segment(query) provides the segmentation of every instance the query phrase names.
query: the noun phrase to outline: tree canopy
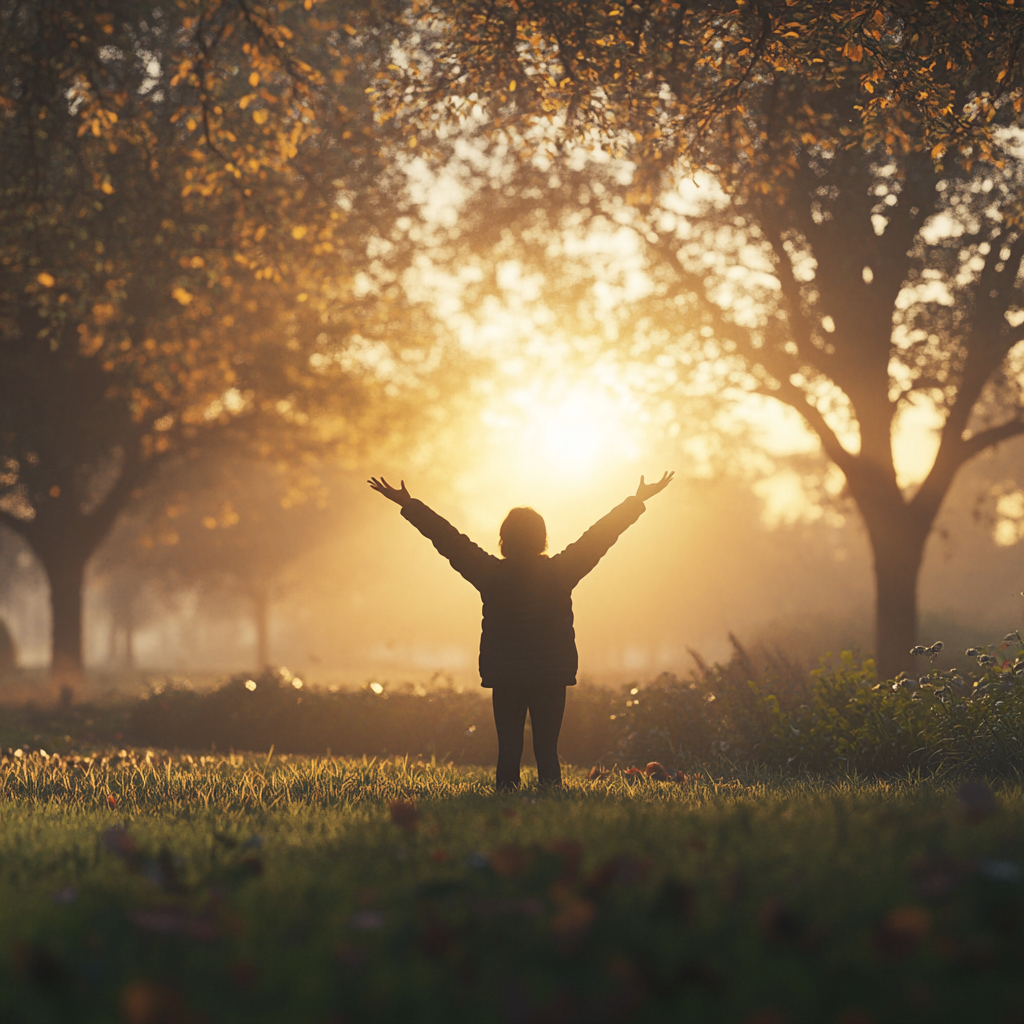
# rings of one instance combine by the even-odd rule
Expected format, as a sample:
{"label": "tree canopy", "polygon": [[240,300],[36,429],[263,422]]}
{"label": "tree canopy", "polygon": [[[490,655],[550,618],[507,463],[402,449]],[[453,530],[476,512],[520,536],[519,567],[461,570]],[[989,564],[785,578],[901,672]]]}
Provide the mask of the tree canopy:
{"label": "tree canopy", "polygon": [[0,359],[0,521],[24,535],[48,571],[54,610],[55,669],[79,670],[81,569],[125,503],[164,457],[232,431],[265,455],[302,435],[307,445],[311,413],[323,408],[342,413],[358,392],[337,354],[367,304],[352,293],[352,277],[367,261],[366,242],[398,213],[367,88],[380,52],[391,45],[387,2],[198,0],[140,5],[128,0],[4,0],[0,5]]}
{"label": "tree canopy", "polygon": [[[1024,11],[1011,0],[834,0],[712,0],[698,4],[661,0],[550,3],[546,0],[422,2],[414,4],[422,36],[385,91],[394,112],[413,111],[407,130],[450,123],[477,113],[492,131],[510,131],[523,149],[583,140],[635,161],[645,177],[684,162],[690,169],[713,166],[728,177],[756,159],[765,128],[750,108],[783,80],[802,82],[810,91],[855,90],[858,102],[839,120],[820,118],[821,112],[794,105],[780,129],[793,140],[894,150],[914,145],[938,157],[952,152],[969,161],[990,156],[996,126],[1021,112],[1024,69],[1020,56],[1024,33]],[[761,170],[786,174],[786,163]]]}

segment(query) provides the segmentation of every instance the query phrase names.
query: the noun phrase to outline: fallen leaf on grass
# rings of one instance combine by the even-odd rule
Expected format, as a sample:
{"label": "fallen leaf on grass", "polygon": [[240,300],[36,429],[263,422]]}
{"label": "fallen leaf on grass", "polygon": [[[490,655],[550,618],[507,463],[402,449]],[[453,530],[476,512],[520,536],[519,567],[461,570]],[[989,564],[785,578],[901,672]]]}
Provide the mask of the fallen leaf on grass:
{"label": "fallen leaf on grass", "polygon": [[607,777],[610,773],[606,770],[598,766],[593,766],[588,775],[588,779],[591,781],[597,781],[602,780]]}
{"label": "fallen leaf on grass", "polygon": [[116,795],[112,794],[108,794],[107,798],[106,798],[108,806],[111,810],[116,810],[118,805],[118,801]]}
{"label": "fallen leaf on grass", "polygon": [[645,769],[645,773],[648,778],[657,781],[670,781],[670,775],[663,765],[659,762],[654,761],[647,764]]}
{"label": "fallen leaf on grass", "polygon": [[419,820],[419,813],[414,803],[406,800],[389,801],[389,810],[392,822],[396,826],[406,831],[411,832],[416,830]]}
{"label": "fallen leaf on grass", "polygon": [[561,906],[552,920],[551,929],[554,934],[564,938],[573,937],[581,934],[589,928],[596,916],[596,908],[593,903],[588,900],[580,898],[569,898]]}
{"label": "fallen leaf on grass", "polygon": [[911,906],[898,908],[890,912],[873,933],[873,943],[877,956],[886,959],[900,959],[910,955],[918,949],[930,930],[930,917],[926,909]]}
{"label": "fallen leaf on grass", "polygon": [[132,982],[121,993],[121,1009],[125,1024],[185,1024],[191,1019],[185,1010],[180,996],[168,987],[144,981]]}
{"label": "fallen leaf on grass", "polygon": [[534,857],[533,851],[517,844],[508,844],[498,847],[491,852],[489,862],[492,869],[500,878],[512,878],[520,876],[532,862]]}

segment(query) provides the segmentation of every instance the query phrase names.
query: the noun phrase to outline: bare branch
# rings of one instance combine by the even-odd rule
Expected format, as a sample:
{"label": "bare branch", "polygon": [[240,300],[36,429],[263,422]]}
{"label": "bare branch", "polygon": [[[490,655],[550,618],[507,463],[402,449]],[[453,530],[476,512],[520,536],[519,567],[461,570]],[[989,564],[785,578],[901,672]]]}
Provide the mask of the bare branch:
{"label": "bare branch", "polygon": [[965,461],[984,450],[1016,436],[1024,434],[1024,417],[1006,422],[998,426],[990,428],[972,436],[961,443],[961,450]]}
{"label": "bare branch", "polygon": [[855,470],[856,457],[846,450],[820,411],[811,402],[805,392],[787,381],[782,381],[776,390],[765,385],[757,388],[754,392],[779,400],[799,413],[819,438],[828,457],[848,476]]}

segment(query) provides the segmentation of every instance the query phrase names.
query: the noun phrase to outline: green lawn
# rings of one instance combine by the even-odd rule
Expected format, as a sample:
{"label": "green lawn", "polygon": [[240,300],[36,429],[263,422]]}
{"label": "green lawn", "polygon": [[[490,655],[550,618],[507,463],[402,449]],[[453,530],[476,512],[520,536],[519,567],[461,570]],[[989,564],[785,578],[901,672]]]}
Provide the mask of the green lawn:
{"label": "green lawn", "polygon": [[958,782],[758,778],[630,783],[619,773],[596,783],[571,770],[564,793],[526,787],[518,796],[494,796],[488,771],[397,762],[377,763],[273,757],[81,761],[32,755],[0,763],[0,1019],[6,1024],[124,1022],[128,1024],[417,1022],[777,1022],[1010,1024],[1024,1014],[1024,789],[1014,782],[957,796]]}

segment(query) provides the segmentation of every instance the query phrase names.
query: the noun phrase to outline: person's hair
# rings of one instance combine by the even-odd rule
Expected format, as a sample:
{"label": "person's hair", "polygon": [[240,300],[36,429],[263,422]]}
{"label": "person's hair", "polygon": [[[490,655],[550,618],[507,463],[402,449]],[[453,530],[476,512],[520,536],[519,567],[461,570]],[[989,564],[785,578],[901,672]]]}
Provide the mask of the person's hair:
{"label": "person's hair", "polygon": [[547,544],[546,525],[540,514],[530,507],[517,507],[510,511],[500,527],[500,550],[505,559],[540,554],[546,550]]}

